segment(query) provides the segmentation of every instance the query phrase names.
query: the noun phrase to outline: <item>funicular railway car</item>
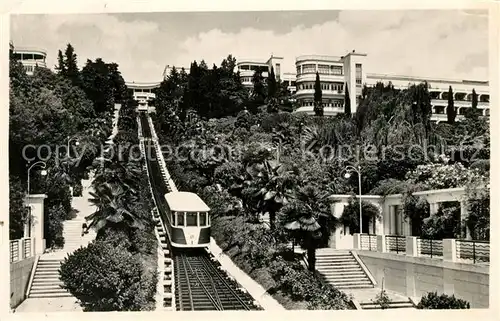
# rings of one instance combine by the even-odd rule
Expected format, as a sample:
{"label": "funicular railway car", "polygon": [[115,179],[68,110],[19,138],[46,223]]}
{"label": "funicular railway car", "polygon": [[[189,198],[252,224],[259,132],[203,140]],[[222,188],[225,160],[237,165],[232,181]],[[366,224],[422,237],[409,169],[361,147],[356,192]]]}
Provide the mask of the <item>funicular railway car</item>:
{"label": "funicular railway car", "polygon": [[197,194],[189,192],[171,192],[164,195],[167,205],[166,214],[166,223],[172,248],[199,248],[208,247],[210,242],[210,209]]}

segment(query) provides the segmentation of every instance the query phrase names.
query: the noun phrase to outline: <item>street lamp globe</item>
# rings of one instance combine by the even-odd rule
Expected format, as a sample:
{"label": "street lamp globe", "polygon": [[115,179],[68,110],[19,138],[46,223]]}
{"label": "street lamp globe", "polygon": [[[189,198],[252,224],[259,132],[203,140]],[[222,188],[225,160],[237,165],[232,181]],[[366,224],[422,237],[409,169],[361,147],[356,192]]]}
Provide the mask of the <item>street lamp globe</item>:
{"label": "street lamp globe", "polygon": [[346,172],[344,176],[347,180],[348,179],[351,177],[351,173],[350,172]]}
{"label": "street lamp globe", "polygon": [[77,146],[80,144],[77,140],[75,143],[76,147]]}
{"label": "street lamp globe", "polygon": [[46,176],[47,174],[47,170],[42,170],[41,173],[42,176]]}

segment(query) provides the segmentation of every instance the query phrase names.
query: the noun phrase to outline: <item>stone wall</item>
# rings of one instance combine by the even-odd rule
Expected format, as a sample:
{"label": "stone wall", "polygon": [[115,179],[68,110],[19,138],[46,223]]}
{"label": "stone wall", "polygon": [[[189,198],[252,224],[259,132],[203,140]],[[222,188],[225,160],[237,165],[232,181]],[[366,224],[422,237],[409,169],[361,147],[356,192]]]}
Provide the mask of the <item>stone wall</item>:
{"label": "stone wall", "polygon": [[10,264],[10,307],[14,308],[24,301],[27,288],[31,274],[34,263],[36,257],[32,255],[32,257],[16,262]]}
{"label": "stone wall", "polygon": [[489,266],[445,261],[439,258],[421,257],[408,256],[399,254],[364,251],[356,251],[358,255],[372,274],[378,285],[384,283],[384,287],[389,290],[395,291],[412,298],[417,302],[428,292],[436,291],[440,294],[445,293],[466,300],[471,304],[471,308],[489,308]]}

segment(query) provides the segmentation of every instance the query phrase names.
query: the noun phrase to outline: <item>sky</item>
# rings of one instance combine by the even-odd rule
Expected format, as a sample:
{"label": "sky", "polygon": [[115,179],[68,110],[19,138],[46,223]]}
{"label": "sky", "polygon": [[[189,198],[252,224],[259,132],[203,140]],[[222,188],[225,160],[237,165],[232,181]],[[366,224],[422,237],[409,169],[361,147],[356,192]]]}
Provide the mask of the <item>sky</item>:
{"label": "sky", "polygon": [[118,63],[125,81],[147,82],[161,80],[162,73],[166,65],[189,66],[190,62],[204,59],[210,67],[214,62],[217,66],[230,53],[238,59],[253,59],[266,60],[272,55],[284,57],[283,72],[295,72],[295,58],[301,55],[312,54],[341,56],[353,50],[367,54],[364,70],[370,73],[379,73],[426,77],[479,80],[488,80],[488,11],[441,10],[373,11],[286,11],[264,12],[189,12],[94,14],[63,14],[11,15],[11,40],[16,47],[37,47],[47,50],[48,67],[52,68],[56,63],[58,49],[64,49],[69,42],[74,46],[80,67],[89,59],[101,58],[105,61]]}

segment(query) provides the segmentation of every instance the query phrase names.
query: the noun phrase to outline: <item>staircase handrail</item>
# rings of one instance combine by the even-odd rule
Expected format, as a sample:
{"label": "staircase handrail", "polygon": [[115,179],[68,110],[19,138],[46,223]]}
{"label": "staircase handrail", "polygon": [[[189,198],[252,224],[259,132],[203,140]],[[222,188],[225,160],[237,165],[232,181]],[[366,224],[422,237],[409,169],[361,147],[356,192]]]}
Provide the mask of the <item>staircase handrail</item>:
{"label": "staircase handrail", "polygon": [[25,299],[26,298],[28,297],[31,290],[32,285],[34,278],[40,255],[36,255],[35,258],[35,260],[31,271],[29,280],[25,295]]}
{"label": "staircase handrail", "polygon": [[373,285],[376,286],[377,284],[376,280],[374,278],[371,274],[371,273],[366,266],[359,257],[355,251],[351,251],[351,253],[357,262],[361,267],[367,276],[370,280]]}

